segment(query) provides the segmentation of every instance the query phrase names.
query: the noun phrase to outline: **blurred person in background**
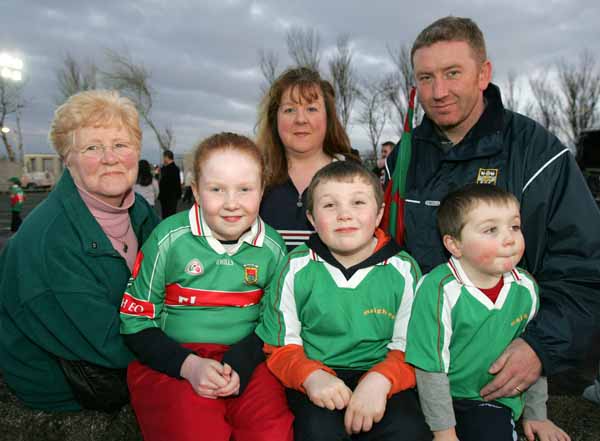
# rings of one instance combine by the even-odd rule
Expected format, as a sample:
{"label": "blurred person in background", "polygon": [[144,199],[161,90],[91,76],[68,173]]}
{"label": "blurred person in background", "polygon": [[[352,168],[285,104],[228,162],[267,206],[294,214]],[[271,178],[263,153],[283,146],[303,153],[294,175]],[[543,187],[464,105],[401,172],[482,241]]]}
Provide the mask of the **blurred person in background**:
{"label": "blurred person in background", "polygon": [[134,191],[143,196],[150,205],[154,208],[159,191],[158,181],[154,177],[152,173],[152,169],[150,164],[147,160],[141,159],[138,164],[138,175],[136,183],[134,186]]}

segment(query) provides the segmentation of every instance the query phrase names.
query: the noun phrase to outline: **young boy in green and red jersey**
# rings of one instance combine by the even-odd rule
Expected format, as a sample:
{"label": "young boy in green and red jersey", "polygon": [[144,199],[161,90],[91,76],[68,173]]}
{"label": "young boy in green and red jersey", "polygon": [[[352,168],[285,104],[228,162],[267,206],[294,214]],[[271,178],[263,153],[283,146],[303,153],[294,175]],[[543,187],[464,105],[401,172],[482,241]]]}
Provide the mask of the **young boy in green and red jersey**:
{"label": "young boy in green and red jersey", "polygon": [[536,435],[540,440],[569,441],[569,436],[546,417],[547,384],[544,376],[530,388],[525,398],[524,388],[515,377],[513,396],[487,402],[480,395],[480,390],[494,377],[489,368],[511,342],[519,337],[538,310],[538,286],[530,274],[516,267],[523,255],[525,246],[520,221],[519,203],[511,193],[493,185],[471,184],[447,195],[437,213],[439,230],[445,247],[452,255],[448,263],[437,266],[419,282],[408,329],[406,360],[417,368],[417,384],[423,411],[436,440],[463,441],[506,441],[517,439],[514,423],[525,409],[523,425],[527,438],[532,441]]}

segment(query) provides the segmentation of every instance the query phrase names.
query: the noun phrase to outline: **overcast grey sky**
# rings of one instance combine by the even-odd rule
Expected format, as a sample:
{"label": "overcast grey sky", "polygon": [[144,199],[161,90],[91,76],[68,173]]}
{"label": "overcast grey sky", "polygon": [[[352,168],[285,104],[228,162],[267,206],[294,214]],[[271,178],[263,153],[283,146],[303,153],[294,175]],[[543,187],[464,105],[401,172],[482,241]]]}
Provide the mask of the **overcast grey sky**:
{"label": "overcast grey sky", "polygon": [[[291,26],[312,27],[320,33],[323,69],[339,35],[349,34],[354,52],[355,67],[360,76],[375,78],[392,69],[385,46],[410,45],[420,30],[436,19],[449,14],[472,17],[483,30],[494,69],[494,80],[502,85],[510,68],[525,76],[545,68],[558,59],[575,60],[583,47],[588,48],[600,61],[600,2],[596,0],[471,0],[405,2],[394,0],[299,0],[295,1],[275,0],[131,0],[127,1],[41,0],[0,0],[2,11],[0,31],[0,49],[22,57],[25,64],[27,106],[24,110],[22,121],[26,153],[51,151],[46,138],[57,95],[56,71],[67,52],[80,61],[104,62],[104,48],[128,52],[136,62],[143,64],[152,74],[151,84],[156,91],[153,119],[161,127],[171,125],[176,136],[175,153],[182,153],[190,149],[196,141],[218,131],[227,130],[252,135],[263,81],[258,64],[258,50],[265,49],[279,53],[281,68],[291,63],[286,53],[285,34]],[[144,127],[143,157],[158,162],[158,147],[154,135]],[[354,147],[365,150],[370,149],[363,127],[354,123],[349,131]],[[382,138],[394,138],[394,132],[390,127]]]}

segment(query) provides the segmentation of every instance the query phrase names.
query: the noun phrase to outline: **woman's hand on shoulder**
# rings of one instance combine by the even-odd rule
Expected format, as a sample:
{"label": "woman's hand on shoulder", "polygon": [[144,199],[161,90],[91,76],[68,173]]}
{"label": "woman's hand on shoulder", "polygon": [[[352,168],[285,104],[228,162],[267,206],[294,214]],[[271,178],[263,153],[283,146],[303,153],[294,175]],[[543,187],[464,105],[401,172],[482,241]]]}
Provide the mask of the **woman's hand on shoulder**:
{"label": "woman's hand on shoulder", "polygon": [[200,357],[194,354],[190,354],[184,361],[179,374],[190,383],[195,393],[206,398],[217,399],[217,390],[224,388],[232,381],[227,374],[225,366],[216,360]]}
{"label": "woman's hand on shoulder", "polygon": [[317,406],[331,410],[339,409],[340,410],[347,406],[353,393],[341,379],[323,370],[319,369],[311,373],[306,379],[302,385],[304,388],[309,399]]}

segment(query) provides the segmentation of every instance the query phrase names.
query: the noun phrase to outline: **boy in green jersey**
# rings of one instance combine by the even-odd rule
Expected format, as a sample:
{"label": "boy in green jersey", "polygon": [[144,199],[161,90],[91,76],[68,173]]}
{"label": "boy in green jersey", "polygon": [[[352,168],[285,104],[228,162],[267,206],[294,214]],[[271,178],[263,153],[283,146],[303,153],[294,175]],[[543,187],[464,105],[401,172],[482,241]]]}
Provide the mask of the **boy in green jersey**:
{"label": "boy in green jersey", "polygon": [[548,420],[546,415],[547,385],[545,378],[541,378],[528,390],[526,403],[523,385],[514,377],[514,395],[487,402],[480,395],[480,390],[493,378],[494,370],[490,367],[510,343],[519,337],[538,309],[538,287],[531,275],[515,266],[523,256],[525,244],[520,225],[519,203],[513,195],[493,185],[471,184],[447,195],[438,209],[438,226],[445,246],[452,256],[448,263],[436,267],[419,282],[408,329],[406,360],[416,367],[418,389],[423,411],[436,440],[469,441],[506,441],[516,439],[514,424],[525,408],[523,427],[528,439],[567,441],[569,436]]}
{"label": "boy in green jersey", "polygon": [[280,265],[266,298],[262,320],[255,332],[265,341],[268,368],[287,386],[288,403],[295,416],[294,429],[295,441],[342,440],[430,440],[431,436],[419,407],[414,387],[415,383],[414,370],[404,362],[405,335],[415,287],[420,274],[418,264],[377,227],[383,214],[383,198],[381,185],[377,177],[360,165],[351,161],[335,161],[316,172],[307,190],[307,215],[316,232],[306,243],[294,249]]}

